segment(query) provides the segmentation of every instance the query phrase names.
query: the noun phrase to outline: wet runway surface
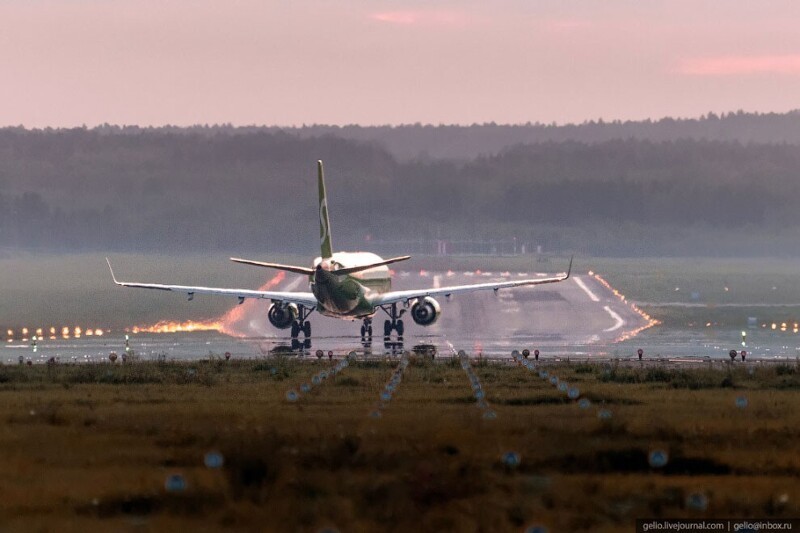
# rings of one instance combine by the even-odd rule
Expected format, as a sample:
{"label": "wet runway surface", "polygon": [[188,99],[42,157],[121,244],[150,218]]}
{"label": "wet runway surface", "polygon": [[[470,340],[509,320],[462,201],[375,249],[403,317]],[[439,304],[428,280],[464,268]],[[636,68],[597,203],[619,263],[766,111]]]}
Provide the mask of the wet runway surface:
{"label": "wet runway surface", "polygon": [[[374,318],[372,343],[366,347],[360,340],[360,321],[344,321],[311,314],[312,339],[298,350],[293,351],[289,331],[273,328],[267,318],[268,302],[249,300],[234,309],[226,326],[235,336],[224,335],[217,332],[173,333],[139,333],[131,335],[130,348],[142,359],[198,359],[223,356],[226,352],[237,358],[261,357],[280,352],[312,356],[319,350],[339,355],[355,350],[358,354],[378,356],[421,347],[445,356],[462,349],[472,356],[509,357],[512,349],[539,349],[543,357],[571,357],[578,358],[633,357],[640,346],[648,357],[700,357],[727,358],[729,349],[740,349],[740,331],[671,331],[657,326],[650,328],[648,318],[597,277],[582,274],[561,283],[497,291],[482,291],[439,300],[443,314],[433,326],[417,326],[407,314],[403,317],[406,327],[402,345],[393,342],[386,346],[382,334],[385,315],[381,310]],[[0,348],[0,361],[6,364],[18,363],[20,356],[40,363],[54,357],[62,361],[106,361],[111,351],[121,355],[125,350],[124,333],[111,331],[102,337],[43,339],[33,351],[30,341],[6,342]],[[393,289],[404,289],[509,280],[537,276],[533,273],[509,272],[482,273],[468,272],[401,272],[395,275]],[[756,330],[750,334],[748,348],[752,358],[794,358],[800,353],[793,337],[775,335],[771,332]],[[277,290],[307,291],[307,282],[302,276],[286,276]],[[202,298],[192,303],[202,306]]]}
{"label": "wet runway surface", "polygon": [[[543,350],[585,352],[589,345],[611,343],[628,332],[646,325],[644,318],[590,276],[576,276],[564,282],[540,286],[494,291],[483,291],[455,296],[451,299],[439,298],[442,312],[438,322],[428,327],[416,325],[407,313],[403,318],[405,325],[404,346],[433,345],[440,351],[449,349],[450,344],[477,354],[479,352],[488,356],[505,355],[518,346],[536,346]],[[401,290],[405,289],[510,280],[537,276],[533,273],[449,273],[423,272],[400,272],[394,277],[393,288]],[[361,321],[343,321],[312,314],[312,349],[341,351],[363,349],[360,336]],[[274,336],[278,338],[262,340],[262,344],[270,349],[284,345],[287,340],[285,333],[271,327],[264,313],[244,313],[243,319],[236,324],[236,332],[247,337]],[[388,317],[380,310],[373,320],[372,350],[385,348],[382,335],[383,321]],[[285,281],[289,288],[298,289],[305,284],[299,276]]]}

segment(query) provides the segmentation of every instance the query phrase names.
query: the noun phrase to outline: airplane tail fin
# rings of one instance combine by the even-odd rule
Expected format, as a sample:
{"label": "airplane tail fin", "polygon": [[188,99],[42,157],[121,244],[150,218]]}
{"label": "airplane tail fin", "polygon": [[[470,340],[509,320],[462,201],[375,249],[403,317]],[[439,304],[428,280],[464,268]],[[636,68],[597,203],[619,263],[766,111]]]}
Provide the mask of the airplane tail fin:
{"label": "airplane tail fin", "polygon": [[323,165],[322,161],[318,159],[318,177],[319,199],[320,242],[321,244],[321,257],[324,259],[332,257],[332,248],[328,210],[324,180]]}

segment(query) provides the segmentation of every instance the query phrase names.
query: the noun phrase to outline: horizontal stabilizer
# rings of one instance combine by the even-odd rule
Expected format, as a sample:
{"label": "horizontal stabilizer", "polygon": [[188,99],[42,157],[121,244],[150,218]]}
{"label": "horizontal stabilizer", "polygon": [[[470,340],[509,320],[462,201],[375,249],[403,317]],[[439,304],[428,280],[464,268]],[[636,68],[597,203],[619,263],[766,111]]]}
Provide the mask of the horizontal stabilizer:
{"label": "horizontal stabilizer", "polygon": [[382,261],[365,265],[337,269],[331,272],[337,275],[347,275],[371,269],[376,267],[383,266],[397,262],[406,260],[410,258],[410,256],[400,256],[398,257],[392,258]]}
{"label": "horizontal stabilizer", "polygon": [[238,258],[230,258],[231,261],[243,264],[262,267],[272,268],[305,275],[310,275],[314,273],[314,269],[299,266],[278,264]]}

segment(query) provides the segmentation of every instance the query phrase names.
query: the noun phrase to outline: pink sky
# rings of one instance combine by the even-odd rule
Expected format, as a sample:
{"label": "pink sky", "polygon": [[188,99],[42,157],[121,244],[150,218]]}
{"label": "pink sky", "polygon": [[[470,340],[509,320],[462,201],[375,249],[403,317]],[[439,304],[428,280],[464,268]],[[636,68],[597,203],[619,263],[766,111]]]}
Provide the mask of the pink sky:
{"label": "pink sky", "polygon": [[784,111],[800,107],[800,3],[796,0],[575,0],[421,1],[399,0],[308,1],[228,0],[0,0],[0,124],[35,127],[109,123],[145,125],[211,123],[298,125],[305,123],[364,124],[505,122],[509,123],[656,118],[664,116],[695,116],[711,111]]}

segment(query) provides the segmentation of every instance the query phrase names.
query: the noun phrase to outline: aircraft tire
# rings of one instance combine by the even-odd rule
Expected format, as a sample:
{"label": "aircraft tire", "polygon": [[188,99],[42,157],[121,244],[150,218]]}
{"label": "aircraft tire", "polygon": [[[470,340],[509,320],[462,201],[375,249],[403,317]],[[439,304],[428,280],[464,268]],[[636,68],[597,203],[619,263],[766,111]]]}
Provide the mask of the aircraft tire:
{"label": "aircraft tire", "polygon": [[309,321],[305,321],[302,330],[306,338],[310,338],[311,336],[311,325]]}
{"label": "aircraft tire", "polygon": [[384,323],[384,337],[388,338],[391,334],[393,327],[392,329],[392,324],[390,320],[386,320]]}
{"label": "aircraft tire", "polygon": [[293,321],[291,327],[291,338],[295,340],[298,336],[301,328],[297,321]]}
{"label": "aircraft tire", "polygon": [[397,320],[395,328],[399,337],[402,337],[404,333],[404,324],[403,320]]}

